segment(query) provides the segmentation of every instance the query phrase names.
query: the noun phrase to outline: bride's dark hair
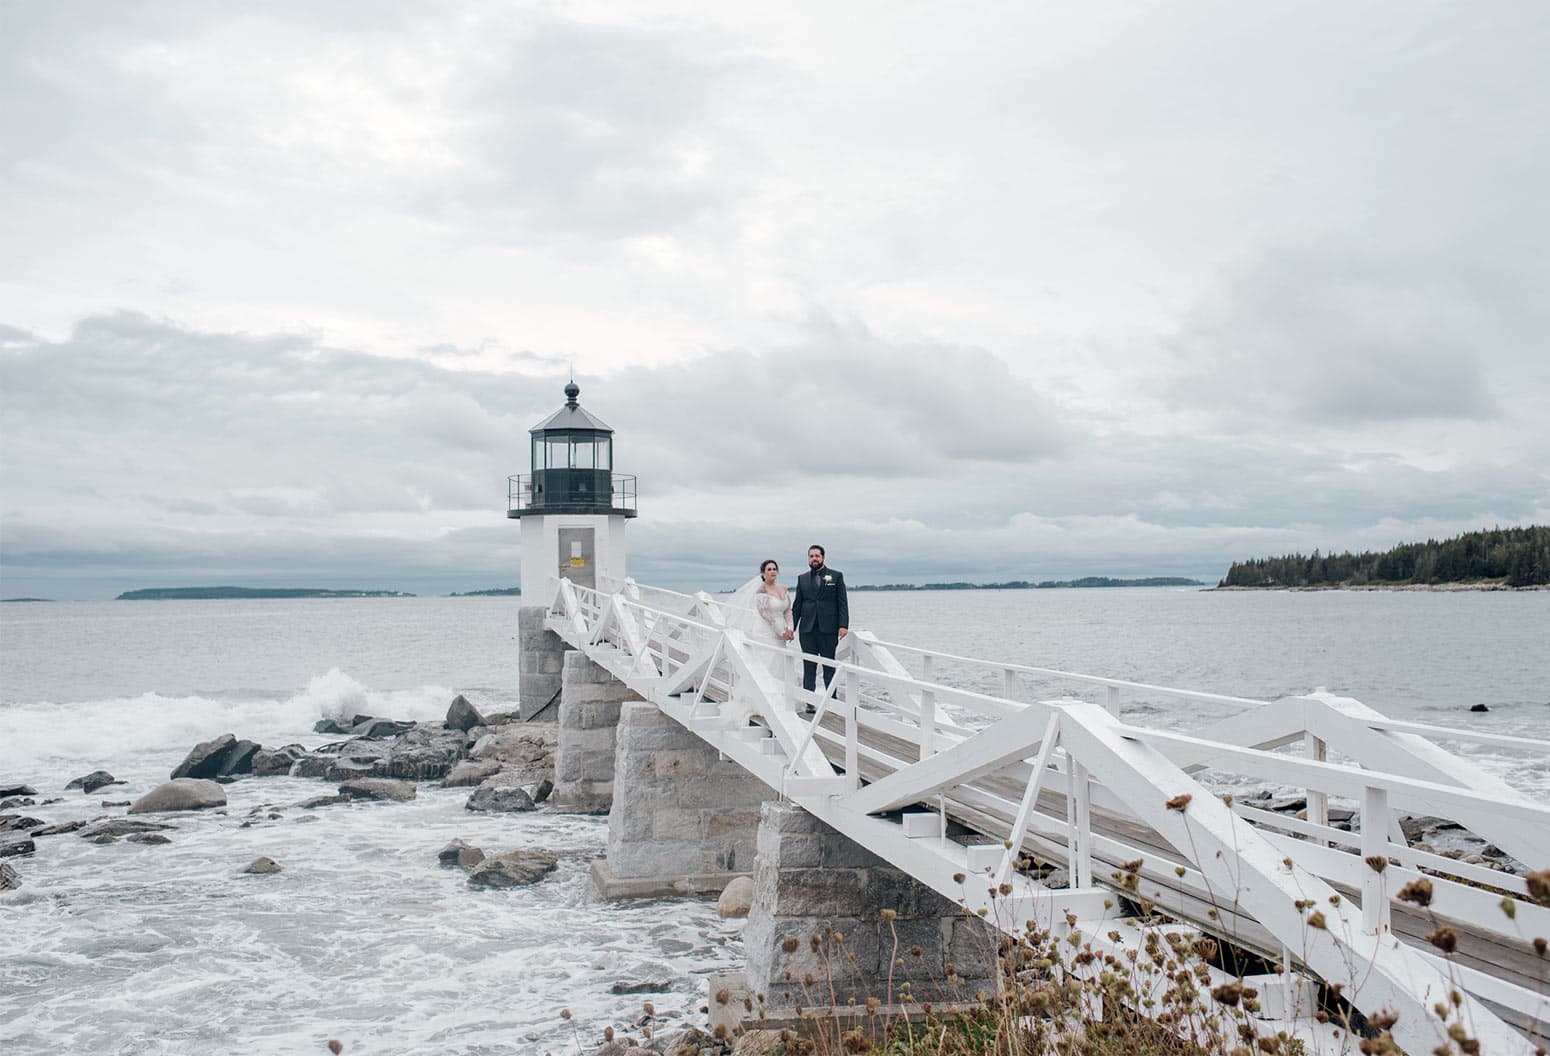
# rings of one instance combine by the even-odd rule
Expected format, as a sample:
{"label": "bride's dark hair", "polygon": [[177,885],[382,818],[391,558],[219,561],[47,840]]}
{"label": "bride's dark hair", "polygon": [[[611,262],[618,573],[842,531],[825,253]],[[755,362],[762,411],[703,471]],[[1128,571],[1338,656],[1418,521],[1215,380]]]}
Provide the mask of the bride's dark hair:
{"label": "bride's dark hair", "polygon": [[779,568],[778,561],[777,563],[774,559],[767,559],[760,563],[759,570],[761,575],[769,565],[774,565],[778,573]]}

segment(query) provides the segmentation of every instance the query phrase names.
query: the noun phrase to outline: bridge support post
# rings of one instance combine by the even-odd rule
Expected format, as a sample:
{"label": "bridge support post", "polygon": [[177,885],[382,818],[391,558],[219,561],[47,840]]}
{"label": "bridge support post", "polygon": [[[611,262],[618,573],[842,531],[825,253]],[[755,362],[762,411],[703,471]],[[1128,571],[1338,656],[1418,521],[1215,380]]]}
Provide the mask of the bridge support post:
{"label": "bridge support post", "polygon": [[559,703],[559,735],[555,763],[555,786],[551,800],[556,808],[577,813],[607,813],[613,802],[616,754],[616,733],[622,703],[641,698],[582,652],[572,650],[564,654]]}
{"label": "bridge support post", "polygon": [[773,1010],[830,1005],[844,1006],[852,997],[859,1005],[871,996],[887,1004],[900,1002],[901,984],[908,981],[913,1000],[945,1004],[975,1001],[977,993],[995,994],[996,933],[982,920],[887,863],[792,803],[766,802],[759,827],[752,907],[744,933],[747,988]]}
{"label": "bridge support post", "polygon": [[609,815],[607,857],[593,862],[592,876],[597,889],[606,898],[718,894],[732,878],[752,872],[760,807],[770,788],[648,702],[627,702],[621,705],[612,806]]}
{"label": "bridge support post", "polygon": [[545,625],[549,607],[542,605],[523,605],[518,611],[519,647],[519,711],[522,721],[532,721],[555,700],[561,688],[563,655],[571,648]]}

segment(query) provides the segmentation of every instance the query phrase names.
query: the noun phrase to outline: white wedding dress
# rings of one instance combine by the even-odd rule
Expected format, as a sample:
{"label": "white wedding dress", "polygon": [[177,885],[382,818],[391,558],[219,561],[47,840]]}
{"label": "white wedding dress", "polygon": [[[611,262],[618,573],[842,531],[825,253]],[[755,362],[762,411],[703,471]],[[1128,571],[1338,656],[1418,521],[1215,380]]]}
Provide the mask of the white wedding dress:
{"label": "white wedding dress", "polygon": [[789,596],[781,597],[758,589],[762,581],[756,579],[737,591],[737,607],[742,615],[741,623],[745,634],[751,643],[774,648],[761,648],[754,650],[757,657],[778,681],[785,676],[784,654],[789,648],[789,644],[782,636],[783,632],[792,629]]}

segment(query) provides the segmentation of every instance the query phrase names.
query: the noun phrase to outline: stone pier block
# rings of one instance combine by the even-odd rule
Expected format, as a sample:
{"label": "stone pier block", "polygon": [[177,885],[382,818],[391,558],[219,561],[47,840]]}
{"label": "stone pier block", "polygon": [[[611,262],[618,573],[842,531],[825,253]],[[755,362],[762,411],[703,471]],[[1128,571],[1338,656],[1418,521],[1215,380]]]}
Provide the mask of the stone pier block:
{"label": "stone pier block", "polygon": [[564,655],[571,649],[560,637],[545,626],[549,607],[540,605],[527,605],[519,607],[519,712],[522,720],[530,720],[554,700],[561,688]]}
{"label": "stone pier block", "polygon": [[[960,906],[886,863],[795,805],[768,801],[763,805],[758,837],[752,908],[744,933],[747,984],[771,1009],[862,1002],[870,996],[887,1001],[890,973],[895,1000],[900,983],[909,980],[915,999],[948,1003],[974,1000],[977,993],[994,993],[996,932],[979,918],[966,915]],[[885,909],[895,913],[892,922],[881,919]],[[788,940],[795,940],[795,951],[785,951]]]}
{"label": "stone pier block", "polygon": [[621,706],[606,860],[594,863],[593,878],[606,898],[671,894],[717,894],[733,876],[752,872],[761,805],[771,790],[651,704],[627,702]]}
{"label": "stone pier block", "polygon": [[568,651],[563,656],[559,711],[559,739],[555,763],[555,786],[551,799],[555,808],[580,813],[605,813],[612,805],[616,758],[616,732],[622,703],[641,700],[639,696],[579,651]]}

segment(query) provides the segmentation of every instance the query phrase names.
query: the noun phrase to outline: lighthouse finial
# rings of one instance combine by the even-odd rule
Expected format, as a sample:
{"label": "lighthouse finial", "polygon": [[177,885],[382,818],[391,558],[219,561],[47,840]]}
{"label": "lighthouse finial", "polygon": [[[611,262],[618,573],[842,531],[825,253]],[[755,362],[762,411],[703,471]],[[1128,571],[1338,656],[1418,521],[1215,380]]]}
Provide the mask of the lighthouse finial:
{"label": "lighthouse finial", "polygon": [[573,409],[578,406],[578,398],[580,390],[573,378],[571,379],[564,388],[564,392],[567,398],[567,402],[566,406]]}

